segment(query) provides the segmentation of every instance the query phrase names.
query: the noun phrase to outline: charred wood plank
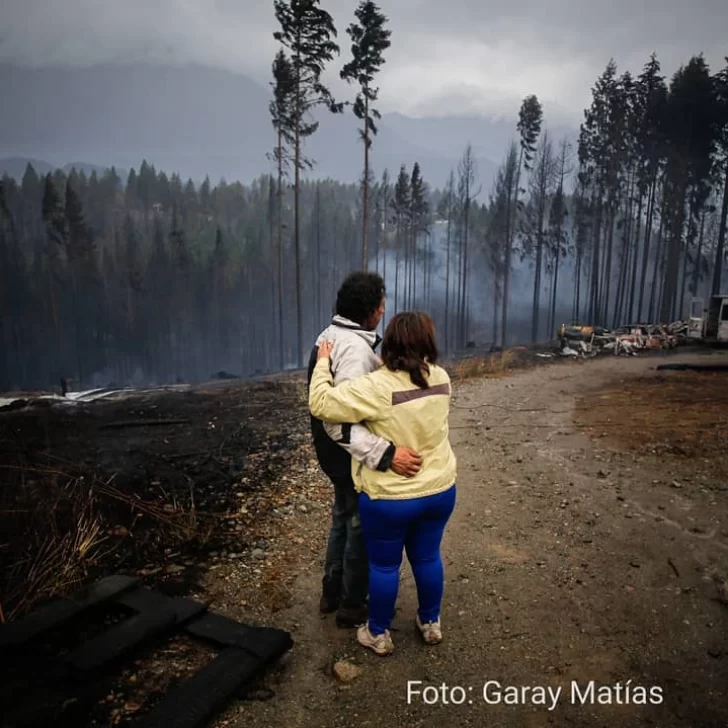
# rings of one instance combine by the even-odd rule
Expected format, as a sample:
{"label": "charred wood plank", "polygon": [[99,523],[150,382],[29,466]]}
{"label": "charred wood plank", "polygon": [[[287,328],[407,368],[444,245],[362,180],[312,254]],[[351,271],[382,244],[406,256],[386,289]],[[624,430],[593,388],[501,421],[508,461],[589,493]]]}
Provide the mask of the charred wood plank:
{"label": "charred wood plank", "polygon": [[251,650],[234,647],[230,647],[222,651],[218,656],[197,674],[176,686],[152,711],[149,715],[139,721],[139,728],[200,728],[237,693],[242,685],[259,675],[269,663],[280,657],[288,648],[290,637],[288,633],[278,630],[278,642],[274,651],[272,641],[266,659],[255,654],[260,650],[252,636],[257,630],[251,629]]}
{"label": "charred wood plank", "polygon": [[[100,668],[160,637],[168,635],[187,621],[205,611],[205,605],[183,598],[173,598],[151,592],[152,596],[147,603],[148,608],[126,619],[95,638],[87,642],[69,654],[66,659],[66,663],[77,670],[86,671]],[[134,607],[133,598],[128,603],[123,597],[116,602]],[[138,590],[133,594],[143,593],[147,590]],[[143,600],[137,595],[137,604]]]}
{"label": "charred wood plank", "polygon": [[198,638],[210,641],[225,647],[236,647],[247,650],[261,659],[268,660],[271,654],[281,654],[292,647],[293,643],[289,633],[270,627],[257,627],[243,624],[218,614],[208,613],[187,624],[185,630],[190,634]]}
{"label": "charred wood plank", "polygon": [[133,591],[120,595],[115,599],[115,603],[138,612],[145,612],[163,609],[168,605],[174,603],[180,605],[187,602],[190,609],[194,605],[198,605],[200,603],[180,597],[171,597],[156,589],[140,588]]}
{"label": "charred wood plank", "polygon": [[23,644],[89,610],[111,600],[129,590],[139,582],[137,578],[119,575],[113,575],[105,578],[77,592],[71,597],[54,601],[23,618],[6,624],[0,627],[0,648]]}
{"label": "charred wood plank", "polygon": [[138,427],[157,426],[168,426],[175,425],[188,424],[192,421],[184,417],[177,419],[150,419],[128,420],[123,420],[102,424],[99,429],[118,429]]}

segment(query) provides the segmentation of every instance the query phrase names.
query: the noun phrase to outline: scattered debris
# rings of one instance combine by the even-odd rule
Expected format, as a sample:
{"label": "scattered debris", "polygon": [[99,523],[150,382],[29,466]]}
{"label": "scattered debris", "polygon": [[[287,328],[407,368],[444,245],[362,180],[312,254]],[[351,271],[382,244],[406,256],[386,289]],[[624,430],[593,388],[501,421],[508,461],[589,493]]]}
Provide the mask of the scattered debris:
{"label": "scattered debris", "polygon": [[688,323],[681,320],[668,325],[644,325],[624,326],[611,330],[604,327],[577,325],[563,325],[558,329],[559,347],[558,353],[562,356],[576,358],[587,358],[609,353],[614,355],[633,356],[644,350],[671,349],[687,341]]}

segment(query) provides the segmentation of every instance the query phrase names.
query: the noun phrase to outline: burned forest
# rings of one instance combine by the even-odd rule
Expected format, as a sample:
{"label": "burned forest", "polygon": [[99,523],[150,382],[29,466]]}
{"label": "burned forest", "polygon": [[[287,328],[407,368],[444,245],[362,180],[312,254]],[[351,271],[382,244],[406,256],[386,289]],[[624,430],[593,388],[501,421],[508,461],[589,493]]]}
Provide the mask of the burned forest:
{"label": "burned forest", "polygon": [[[388,314],[419,307],[433,312],[442,348],[453,353],[469,344],[504,346],[554,339],[558,325],[581,324],[615,328],[621,325],[668,324],[686,317],[692,298],[720,294],[725,281],[728,141],[726,70],[711,73],[701,55],[691,59],[667,80],[654,55],[636,78],[611,63],[595,83],[577,140],[551,138],[547,111],[535,96],[525,97],[512,143],[490,189],[483,187],[470,145],[447,181],[429,180],[421,166],[368,173],[359,186],[315,179],[315,161],[296,154],[285,68],[277,58],[276,100],[271,106],[278,141],[270,158],[278,171],[250,182],[195,183],[145,161],[122,178],[113,167],[100,174],[73,169],[39,176],[30,163],[19,183],[5,175],[0,190],[0,267],[3,315],[0,384],[4,390],[47,389],[68,378],[78,390],[98,386],[205,381],[218,376],[246,376],[301,366],[310,340],[329,319],[338,283],[348,271],[365,266],[384,275],[388,287]],[[326,99],[312,98],[305,113]],[[377,144],[372,130],[366,144]]]}

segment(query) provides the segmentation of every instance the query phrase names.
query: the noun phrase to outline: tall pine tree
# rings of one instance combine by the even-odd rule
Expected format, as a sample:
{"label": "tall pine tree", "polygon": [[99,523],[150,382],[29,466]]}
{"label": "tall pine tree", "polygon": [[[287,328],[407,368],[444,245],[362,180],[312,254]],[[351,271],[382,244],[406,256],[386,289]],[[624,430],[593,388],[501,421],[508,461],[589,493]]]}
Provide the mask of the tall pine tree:
{"label": "tall pine tree", "polygon": [[286,175],[290,155],[289,150],[294,141],[293,128],[294,100],[296,88],[296,81],[292,65],[282,48],[277,54],[273,63],[273,98],[270,103],[269,108],[276,137],[276,144],[272,157],[275,162],[277,170],[276,211],[276,247],[277,269],[277,288],[279,365],[282,370],[285,366],[283,296],[283,180]]}
{"label": "tall pine tree", "polygon": [[351,51],[352,58],[341,71],[341,78],[350,83],[355,82],[360,86],[353,105],[354,116],[363,122],[363,127],[359,132],[364,145],[364,170],[362,186],[363,204],[362,219],[362,268],[366,269],[368,261],[369,179],[369,153],[372,143],[372,137],[377,135],[377,128],[373,120],[382,118],[379,111],[371,106],[377,100],[379,88],[372,86],[375,75],[384,63],[383,53],[391,45],[390,40],[391,32],[384,27],[388,20],[372,0],[362,0],[354,13],[358,22],[350,25],[346,30],[352,41]]}
{"label": "tall pine tree", "polygon": [[274,37],[289,52],[293,72],[294,84],[291,120],[294,149],[294,231],[297,333],[296,362],[303,367],[303,331],[301,289],[300,212],[300,178],[302,169],[307,166],[302,154],[302,141],[317,130],[319,122],[306,122],[307,115],[316,108],[325,105],[333,112],[340,112],[344,106],[335,102],[330,91],[321,81],[321,76],[327,63],[340,53],[340,49],[334,39],[337,35],[332,16],[320,7],[320,0],[274,0],[275,16],[282,30],[274,32]]}

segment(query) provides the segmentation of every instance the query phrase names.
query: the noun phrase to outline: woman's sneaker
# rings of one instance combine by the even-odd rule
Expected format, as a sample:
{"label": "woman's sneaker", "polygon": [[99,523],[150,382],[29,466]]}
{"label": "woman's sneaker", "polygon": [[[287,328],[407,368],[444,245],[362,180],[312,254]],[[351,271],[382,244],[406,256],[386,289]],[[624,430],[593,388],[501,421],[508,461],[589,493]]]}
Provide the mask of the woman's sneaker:
{"label": "woman's sneaker", "polygon": [[387,630],[383,633],[375,636],[370,631],[367,623],[360,626],[357,631],[357,639],[360,644],[372,650],[379,656],[388,656],[394,649],[394,647],[389,630]]}
{"label": "woman's sneaker", "polygon": [[426,644],[430,645],[439,644],[442,640],[442,636],[440,620],[422,623],[418,614],[416,617],[416,625],[422,636]]}

